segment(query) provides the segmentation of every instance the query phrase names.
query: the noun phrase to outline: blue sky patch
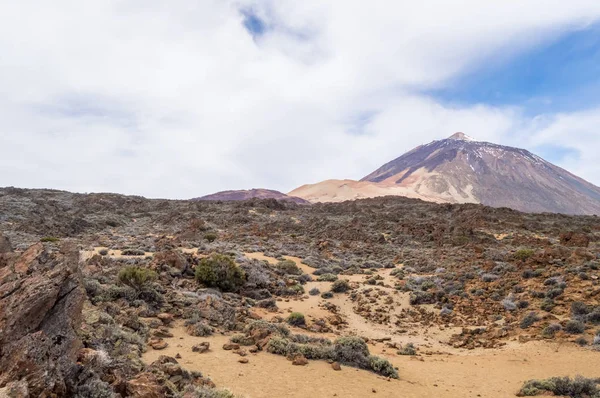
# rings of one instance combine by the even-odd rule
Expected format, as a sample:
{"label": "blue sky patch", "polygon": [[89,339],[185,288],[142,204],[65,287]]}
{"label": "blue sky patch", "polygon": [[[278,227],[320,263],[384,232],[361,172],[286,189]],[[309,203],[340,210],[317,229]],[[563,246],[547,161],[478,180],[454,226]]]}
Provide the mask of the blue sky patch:
{"label": "blue sky patch", "polygon": [[576,159],[580,158],[580,153],[577,149],[548,144],[544,144],[533,148],[533,152],[544,159],[552,163],[556,164],[561,162],[569,158]]}
{"label": "blue sky patch", "polygon": [[259,37],[265,34],[268,28],[266,22],[254,11],[250,9],[240,11],[244,17],[243,24],[246,30],[255,38]]}
{"label": "blue sky patch", "polygon": [[483,103],[494,106],[513,105],[522,106],[530,114],[579,110],[600,105],[600,24],[595,24],[584,29],[568,32],[550,42],[540,45],[506,60],[502,57],[490,60],[453,81],[445,88],[433,90],[426,93],[442,101],[463,104]]}

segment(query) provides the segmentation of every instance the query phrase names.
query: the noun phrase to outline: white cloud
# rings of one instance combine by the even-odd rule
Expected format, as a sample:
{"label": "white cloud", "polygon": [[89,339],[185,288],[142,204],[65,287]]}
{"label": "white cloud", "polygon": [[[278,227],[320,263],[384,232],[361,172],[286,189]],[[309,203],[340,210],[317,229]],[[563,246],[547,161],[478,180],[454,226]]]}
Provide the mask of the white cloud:
{"label": "white cloud", "polygon": [[[241,0],[90,2],[59,0],[46,5],[28,0],[0,4],[0,186],[48,187],[82,191],[113,191],[159,197],[186,198],[225,189],[267,187],[286,191],[304,183],[330,178],[358,178],[415,146],[460,130],[483,140],[534,148],[548,142],[575,148],[581,152],[580,159],[566,159],[564,166],[599,185],[600,176],[592,159],[600,148],[599,132],[594,132],[600,110],[568,115],[551,115],[529,120],[516,108],[495,108],[483,105],[451,107],[419,94],[426,89],[440,86],[476,65],[519,52],[570,29],[580,28],[600,18],[600,3],[593,1],[459,1],[381,2],[343,1]],[[255,39],[244,29],[241,9],[251,9],[264,19],[270,31]]]}

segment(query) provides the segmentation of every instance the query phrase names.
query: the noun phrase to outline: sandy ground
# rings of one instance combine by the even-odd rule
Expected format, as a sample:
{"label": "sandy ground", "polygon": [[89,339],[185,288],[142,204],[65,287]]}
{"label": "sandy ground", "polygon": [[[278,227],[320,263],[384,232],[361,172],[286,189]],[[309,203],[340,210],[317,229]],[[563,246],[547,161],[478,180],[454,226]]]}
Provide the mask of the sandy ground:
{"label": "sandy ground", "polygon": [[[334,371],[326,361],[312,361],[306,366],[294,366],[286,358],[263,352],[248,355],[249,364],[238,363],[239,355],[222,349],[222,345],[230,340],[228,336],[217,335],[206,338],[188,336],[179,322],[172,328],[173,338],[166,339],[170,346],[160,351],[149,349],[142,358],[149,364],[161,355],[182,356],[180,363],[188,369],[200,371],[212,378],[219,387],[225,387],[242,396],[252,398],[291,397],[422,397],[451,398],[458,397],[514,397],[523,382],[529,379],[580,374],[589,377],[600,377],[600,354],[569,344],[561,345],[549,342],[509,343],[501,349],[480,349],[472,350],[456,349],[444,344],[459,328],[432,327],[425,330],[416,325],[408,333],[398,334],[392,325],[375,325],[353,311],[354,304],[346,294],[337,294],[329,301],[339,307],[339,313],[348,323],[343,330],[319,335],[333,339],[340,334],[355,334],[374,339],[389,337],[392,342],[402,344],[413,341],[419,348],[419,356],[402,356],[384,343],[368,343],[371,353],[385,357],[399,369],[400,380],[388,380],[373,373],[344,366],[341,371]],[[324,301],[318,296],[305,295],[302,299],[278,300],[279,311],[275,313],[257,309],[257,313],[268,319],[295,311],[303,312],[309,322],[332,314],[319,305]],[[377,286],[381,290],[387,290],[394,295],[394,302],[398,308],[409,307],[408,296],[393,289]],[[210,341],[211,351],[201,354],[192,352],[191,347],[203,341]],[[305,285],[306,292],[316,286],[323,292],[329,290],[331,283],[313,281]],[[276,259],[265,256],[261,253],[245,253],[248,257],[275,263]],[[304,272],[312,274],[314,269],[302,263],[299,258],[285,257],[296,262]],[[389,274],[390,270],[379,270],[386,284],[393,285],[393,279]],[[354,282],[365,280],[363,275],[354,275],[347,278]],[[292,327],[294,333],[314,334]],[[367,289],[371,286],[361,285],[358,289]]]}
{"label": "sandy ground", "polygon": [[[245,364],[238,363],[239,355],[222,349],[222,345],[228,341],[228,336],[218,335],[206,338],[188,336],[179,323],[171,329],[175,337],[164,339],[170,344],[166,349],[158,351],[150,349],[142,357],[148,364],[162,355],[175,356],[181,354],[180,363],[189,370],[197,370],[210,377],[219,387],[227,387],[237,394],[252,398],[293,397],[369,397],[512,397],[526,379],[543,378],[559,375],[572,375],[597,376],[600,368],[600,354],[569,345],[559,346],[550,343],[534,342],[512,345],[498,350],[473,350],[460,355],[428,355],[417,357],[398,356],[394,353],[383,353],[399,370],[401,380],[388,380],[369,372],[343,366],[342,371],[336,372],[324,361],[311,361],[306,367],[294,366],[283,357],[263,352],[248,355],[249,363]],[[201,354],[192,352],[191,347],[203,341],[210,341],[211,351]],[[381,355],[383,344],[376,347],[370,346],[372,352]]]}
{"label": "sandy ground", "polygon": [[96,247],[92,250],[84,250],[80,251],[80,261],[85,261],[91,258],[95,255],[100,255],[100,251],[105,249],[109,251],[108,252],[107,257],[116,258],[142,258],[155,255],[153,252],[147,252],[143,255],[135,256],[127,255],[123,255],[121,250],[115,250],[104,247]]}

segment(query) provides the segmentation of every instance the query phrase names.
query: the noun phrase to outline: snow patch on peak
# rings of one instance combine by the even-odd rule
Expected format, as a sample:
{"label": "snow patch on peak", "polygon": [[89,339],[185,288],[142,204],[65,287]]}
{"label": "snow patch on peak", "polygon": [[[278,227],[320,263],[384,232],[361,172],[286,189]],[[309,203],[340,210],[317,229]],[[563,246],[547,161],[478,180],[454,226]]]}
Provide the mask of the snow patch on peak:
{"label": "snow patch on peak", "polygon": [[449,137],[448,139],[456,140],[471,141],[475,141],[473,138],[461,132],[457,132]]}

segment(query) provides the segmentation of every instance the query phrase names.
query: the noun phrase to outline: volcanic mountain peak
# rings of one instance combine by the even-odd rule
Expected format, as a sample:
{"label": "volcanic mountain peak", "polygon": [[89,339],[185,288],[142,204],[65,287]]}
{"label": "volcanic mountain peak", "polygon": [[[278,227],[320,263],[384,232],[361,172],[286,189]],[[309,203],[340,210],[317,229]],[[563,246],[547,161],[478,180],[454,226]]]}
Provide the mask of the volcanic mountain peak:
{"label": "volcanic mountain peak", "polygon": [[473,138],[461,132],[457,132],[449,137],[448,139],[457,140],[471,141],[475,141]]}
{"label": "volcanic mountain peak", "polygon": [[600,214],[600,188],[582,179],[526,150],[475,140],[463,133],[458,132],[446,139],[438,140],[420,146],[385,164],[356,183],[346,180],[344,184],[320,183],[295,189],[291,194],[316,202],[323,201],[338,201],[388,195],[399,195],[419,198],[429,201],[459,203],[479,203],[496,207],[508,207],[525,212],[552,212],[572,214]]}

